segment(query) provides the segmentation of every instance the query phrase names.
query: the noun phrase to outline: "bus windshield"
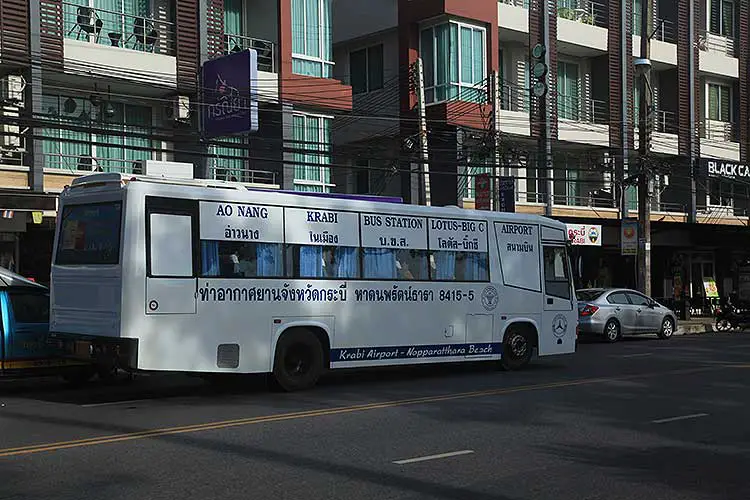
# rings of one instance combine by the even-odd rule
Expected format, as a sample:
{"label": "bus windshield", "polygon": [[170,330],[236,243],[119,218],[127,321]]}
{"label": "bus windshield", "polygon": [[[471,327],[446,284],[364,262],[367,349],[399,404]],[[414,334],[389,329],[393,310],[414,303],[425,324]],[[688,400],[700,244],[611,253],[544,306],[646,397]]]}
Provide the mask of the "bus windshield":
{"label": "bus windshield", "polygon": [[61,217],[57,252],[55,263],[59,265],[94,265],[115,264],[119,263],[120,245],[121,209],[121,201],[113,202],[64,206]]}

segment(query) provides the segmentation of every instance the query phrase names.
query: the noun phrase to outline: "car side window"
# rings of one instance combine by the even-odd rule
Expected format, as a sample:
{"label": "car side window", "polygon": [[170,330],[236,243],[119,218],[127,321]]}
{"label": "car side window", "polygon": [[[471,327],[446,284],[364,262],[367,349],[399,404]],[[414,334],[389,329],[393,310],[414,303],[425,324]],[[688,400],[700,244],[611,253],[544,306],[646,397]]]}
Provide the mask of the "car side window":
{"label": "car side window", "polygon": [[648,306],[648,305],[650,301],[645,297],[639,294],[631,293],[626,294],[628,295],[633,305],[640,306]]}
{"label": "car side window", "polygon": [[630,303],[625,293],[621,292],[614,292],[607,297],[607,301],[612,304],[623,305],[629,305]]}

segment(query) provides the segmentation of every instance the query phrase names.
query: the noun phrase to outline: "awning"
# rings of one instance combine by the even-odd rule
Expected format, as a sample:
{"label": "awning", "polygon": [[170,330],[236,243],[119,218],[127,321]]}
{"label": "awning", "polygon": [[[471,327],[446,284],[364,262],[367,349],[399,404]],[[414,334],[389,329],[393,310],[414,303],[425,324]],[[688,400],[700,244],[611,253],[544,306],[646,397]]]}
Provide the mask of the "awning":
{"label": "awning", "polygon": [[56,210],[56,202],[57,194],[35,193],[23,193],[15,191],[0,190],[0,210],[31,211],[52,211]]}

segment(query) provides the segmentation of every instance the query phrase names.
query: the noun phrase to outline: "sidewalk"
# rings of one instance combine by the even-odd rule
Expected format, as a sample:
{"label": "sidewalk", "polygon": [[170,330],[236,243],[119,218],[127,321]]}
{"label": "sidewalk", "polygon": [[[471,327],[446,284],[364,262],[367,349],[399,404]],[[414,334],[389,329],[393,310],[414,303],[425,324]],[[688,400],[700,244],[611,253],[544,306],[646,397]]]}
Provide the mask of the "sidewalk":
{"label": "sidewalk", "polygon": [[702,318],[694,318],[690,320],[677,321],[677,329],[674,335],[691,335],[715,332],[715,321],[713,317],[706,317]]}

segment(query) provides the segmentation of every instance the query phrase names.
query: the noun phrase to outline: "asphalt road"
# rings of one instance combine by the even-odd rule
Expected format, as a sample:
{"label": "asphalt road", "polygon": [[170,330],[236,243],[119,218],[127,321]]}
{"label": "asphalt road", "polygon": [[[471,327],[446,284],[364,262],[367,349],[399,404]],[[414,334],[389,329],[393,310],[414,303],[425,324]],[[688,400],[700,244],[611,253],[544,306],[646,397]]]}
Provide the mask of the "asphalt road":
{"label": "asphalt road", "polygon": [[515,373],[500,372],[487,365],[341,373],[326,380],[316,390],[297,394],[267,393],[260,378],[242,378],[236,386],[219,390],[195,379],[178,376],[140,377],[128,384],[95,384],[77,391],[50,381],[0,382],[0,489],[0,499],[300,499],[549,499],[562,500],[625,499],[749,499],[750,493],[750,411],[747,404],[750,384],[750,334],[738,334],[631,340],[612,345],[582,344],[574,357],[537,361],[533,368]]}

